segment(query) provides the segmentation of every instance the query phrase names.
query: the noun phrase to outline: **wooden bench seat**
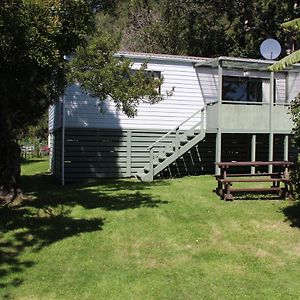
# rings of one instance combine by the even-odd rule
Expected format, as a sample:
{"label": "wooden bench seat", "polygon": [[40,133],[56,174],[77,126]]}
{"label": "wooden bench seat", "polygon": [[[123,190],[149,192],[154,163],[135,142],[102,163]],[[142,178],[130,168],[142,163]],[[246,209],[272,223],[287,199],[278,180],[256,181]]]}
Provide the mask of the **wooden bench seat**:
{"label": "wooden bench seat", "polygon": [[233,188],[229,190],[232,192],[254,192],[252,193],[257,192],[257,193],[264,192],[277,192],[282,191],[282,188],[280,187],[270,187],[268,188]]}
{"label": "wooden bench seat", "polygon": [[227,178],[225,179],[220,179],[220,182],[226,183],[237,182],[272,182],[290,182],[290,179],[282,178]]}
{"label": "wooden bench seat", "polygon": [[277,177],[280,175],[277,173],[249,173],[244,174],[240,173],[236,174],[232,173],[233,174],[227,174],[227,177],[255,177],[266,176]]}
{"label": "wooden bench seat", "polygon": [[[275,177],[280,175],[277,173],[232,173],[230,174],[226,174],[226,177],[251,177],[268,176],[272,176],[270,177],[274,176]],[[223,177],[222,176],[222,175],[213,175],[217,178]]]}

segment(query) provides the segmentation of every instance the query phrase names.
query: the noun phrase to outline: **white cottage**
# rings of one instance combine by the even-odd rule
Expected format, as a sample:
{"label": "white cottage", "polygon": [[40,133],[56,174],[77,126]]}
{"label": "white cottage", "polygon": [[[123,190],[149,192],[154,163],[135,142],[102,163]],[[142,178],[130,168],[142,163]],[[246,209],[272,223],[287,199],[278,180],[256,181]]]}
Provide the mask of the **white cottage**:
{"label": "white cottage", "polygon": [[158,176],[179,176],[190,174],[214,173],[215,168],[213,163],[223,161],[287,160],[295,157],[295,149],[289,139],[293,125],[288,112],[289,103],[297,96],[300,89],[300,65],[296,65],[282,72],[274,73],[267,70],[272,61],[226,57],[204,58],[154,54],[121,52],[118,57],[124,56],[132,59],[134,63],[133,68],[139,68],[143,62],[148,61],[148,70],[153,72],[155,76],[163,76],[164,81],[161,87],[162,94],[175,88],[173,94],[160,103],[152,105],[142,103],[138,109],[138,115],[134,118],[129,118],[115,108],[114,103],[107,101],[104,106],[104,112],[100,112],[98,100],[90,97],[76,85],[68,87],[60,102],[49,109],[49,122],[50,142],[52,151],[51,160],[52,172],[61,183],[86,180],[92,178],[115,178],[136,176],[145,181],[149,181]]}

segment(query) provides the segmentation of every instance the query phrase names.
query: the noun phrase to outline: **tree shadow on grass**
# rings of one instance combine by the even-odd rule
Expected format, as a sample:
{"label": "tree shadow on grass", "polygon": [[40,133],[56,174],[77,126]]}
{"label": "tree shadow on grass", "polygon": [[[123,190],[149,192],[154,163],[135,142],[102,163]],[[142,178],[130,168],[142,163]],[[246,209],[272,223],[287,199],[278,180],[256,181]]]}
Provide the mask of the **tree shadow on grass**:
{"label": "tree shadow on grass", "polygon": [[290,222],[290,226],[293,227],[300,228],[300,202],[296,202],[289,206],[282,209],[284,210],[282,210],[286,218],[285,221],[286,221]]}
{"label": "tree shadow on grass", "polygon": [[[102,230],[106,220],[102,217],[94,218],[84,217],[84,211],[82,218],[74,218],[71,214],[73,206],[80,206],[86,210],[87,214],[89,210],[100,209],[108,211],[141,208],[139,207],[154,208],[168,202],[158,199],[154,199],[150,194],[142,192],[156,185],[166,184],[161,182],[148,184],[130,181],[118,180],[104,180],[100,182],[84,184],[73,184],[62,186],[56,185],[50,175],[21,176],[24,191],[27,196],[21,203],[13,207],[0,207],[0,289],[16,287],[23,283],[22,272],[36,264],[34,260],[24,260],[21,253],[30,248],[30,252],[38,251],[54,243],[69,237],[73,237],[80,234]],[[3,298],[11,298],[8,293]]]}
{"label": "tree shadow on grass", "polygon": [[[31,260],[24,260],[21,255],[27,249],[31,248],[31,252],[36,252],[49,245],[63,239],[84,233],[96,231],[101,231],[104,224],[104,218],[80,219],[76,219],[70,216],[70,211],[66,209],[61,209],[60,211],[45,207],[42,209],[37,210],[27,206],[21,206],[17,208],[12,208],[4,207],[0,208],[0,226],[1,230],[0,239],[0,289],[16,287],[23,283],[22,274],[26,269],[35,265],[35,261]],[[2,297],[9,299],[11,297],[7,294]]]}
{"label": "tree shadow on grass", "polygon": [[103,180],[96,182],[81,184],[68,184],[64,186],[60,186],[54,183],[49,175],[34,175],[35,186],[31,185],[29,189],[28,180],[31,180],[32,176],[25,176],[21,179],[26,188],[25,190],[26,194],[38,199],[34,201],[29,200],[22,203],[37,208],[42,208],[46,206],[56,207],[62,205],[70,207],[79,205],[87,209],[93,209],[98,208],[106,210],[115,210],[134,209],[144,207],[155,208],[162,204],[166,204],[168,202],[154,198],[149,193],[145,193],[146,190],[149,190],[156,186],[166,185],[168,183],[161,181],[150,183],[142,183],[137,181],[127,180]]}

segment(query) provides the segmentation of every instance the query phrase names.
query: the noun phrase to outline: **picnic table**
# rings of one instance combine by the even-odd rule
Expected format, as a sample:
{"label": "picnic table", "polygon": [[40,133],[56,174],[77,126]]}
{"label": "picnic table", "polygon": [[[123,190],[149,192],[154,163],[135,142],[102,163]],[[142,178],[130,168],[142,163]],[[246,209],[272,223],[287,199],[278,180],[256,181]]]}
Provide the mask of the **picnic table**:
{"label": "picnic table", "polygon": [[[215,164],[220,168],[220,175],[216,175],[216,179],[218,185],[215,191],[223,200],[234,200],[233,194],[238,192],[259,193],[277,193],[279,196],[292,198],[293,194],[293,188],[289,174],[289,170],[295,163],[288,161],[257,161],[253,162],[247,161],[241,162],[233,161],[231,162],[220,162]],[[232,169],[237,169],[247,167],[267,167],[272,165],[276,171],[268,172],[235,173],[232,173]],[[247,183],[268,182],[272,183],[271,187],[232,187],[234,183],[239,183],[237,182]]]}

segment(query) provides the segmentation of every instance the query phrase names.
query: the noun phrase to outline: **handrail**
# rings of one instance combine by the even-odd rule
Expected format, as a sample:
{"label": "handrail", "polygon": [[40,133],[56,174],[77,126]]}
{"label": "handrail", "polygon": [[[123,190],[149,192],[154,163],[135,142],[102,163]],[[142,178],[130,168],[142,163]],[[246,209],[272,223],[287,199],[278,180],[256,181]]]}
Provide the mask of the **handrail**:
{"label": "handrail", "polygon": [[289,106],[292,104],[288,103],[276,103],[275,101],[274,106]]}
{"label": "handrail", "polygon": [[263,102],[247,101],[238,101],[226,100],[222,100],[222,103],[227,104],[235,104],[239,105],[237,104],[244,105],[242,104],[251,105],[268,105],[271,103],[269,102]]}
{"label": "handrail", "polygon": [[[242,104],[251,105],[270,105],[270,102],[262,102],[246,101],[238,101],[226,100],[222,100],[222,103],[225,104],[229,104],[244,105]],[[288,106],[291,104],[289,103],[285,103],[275,102],[271,104],[274,106]],[[213,102],[213,104],[217,103],[218,102]]]}
{"label": "handrail", "polygon": [[179,128],[180,127],[192,118],[197,114],[200,112],[204,111],[206,107],[205,105],[204,107],[203,107],[194,113],[188,118],[174,128],[169,131],[156,141],[148,147],[148,150],[150,150],[157,144],[166,137],[173,132],[178,130]]}

